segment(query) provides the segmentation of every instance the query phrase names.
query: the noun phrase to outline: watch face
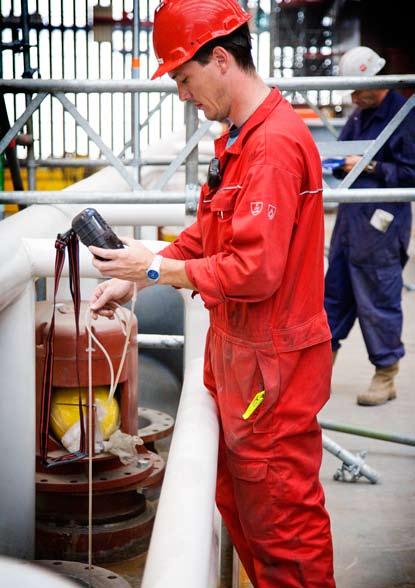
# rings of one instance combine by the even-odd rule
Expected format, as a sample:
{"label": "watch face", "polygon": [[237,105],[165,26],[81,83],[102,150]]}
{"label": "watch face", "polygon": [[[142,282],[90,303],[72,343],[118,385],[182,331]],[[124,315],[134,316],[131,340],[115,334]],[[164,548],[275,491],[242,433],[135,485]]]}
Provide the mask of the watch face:
{"label": "watch face", "polygon": [[159,273],[158,271],[154,269],[150,269],[147,273],[148,278],[152,280],[157,280],[159,277]]}

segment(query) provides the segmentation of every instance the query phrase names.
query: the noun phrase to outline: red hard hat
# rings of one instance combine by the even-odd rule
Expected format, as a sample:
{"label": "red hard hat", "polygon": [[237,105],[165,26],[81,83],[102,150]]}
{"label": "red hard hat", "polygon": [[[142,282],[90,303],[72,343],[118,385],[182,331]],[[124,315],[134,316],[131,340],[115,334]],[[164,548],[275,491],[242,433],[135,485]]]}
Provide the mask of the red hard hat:
{"label": "red hard hat", "polygon": [[163,0],[155,10],[153,37],[153,44],[159,66],[151,79],[155,79],[173,70],[192,58],[192,57],[201,47],[214,38],[227,35],[248,21],[251,15],[243,10],[236,0],[207,0],[202,2],[198,0]]}

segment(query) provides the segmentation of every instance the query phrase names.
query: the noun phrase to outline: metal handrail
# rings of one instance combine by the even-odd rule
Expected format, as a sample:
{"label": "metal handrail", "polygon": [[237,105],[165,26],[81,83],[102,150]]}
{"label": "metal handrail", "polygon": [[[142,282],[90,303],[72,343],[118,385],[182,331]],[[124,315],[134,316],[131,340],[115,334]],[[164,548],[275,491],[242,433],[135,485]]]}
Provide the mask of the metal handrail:
{"label": "metal handrail", "polygon": [[[59,191],[33,191],[21,192],[17,191],[5,192],[0,192],[0,203],[33,204],[83,204],[84,202],[106,204],[187,204],[187,198],[185,192],[165,192],[161,190],[143,190],[139,192],[76,192],[72,193]],[[323,192],[323,202],[340,203],[373,202],[404,202],[415,201],[415,188],[351,189],[345,189],[339,188],[335,189],[325,188]]]}
{"label": "metal handrail", "polygon": [[[4,150],[41,103],[48,92],[62,103],[64,107],[74,118],[118,172],[135,192],[142,191],[142,187],[126,168],[123,161],[117,158],[77,110],[75,105],[66,98],[65,92],[81,93],[96,92],[149,92],[162,91],[166,94],[178,92],[176,85],[173,81],[125,80],[83,80],[24,80],[0,80],[0,91],[17,93],[22,92],[37,94],[27,106],[26,110],[4,137],[0,138],[0,153]],[[415,75],[374,76],[366,78],[356,77],[323,77],[280,79],[267,79],[269,86],[277,86],[284,91],[299,92],[315,88],[322,89],[367,88],[392,88],[415,87]],[[193,185],[197,183],[197,144],[209,128],[210,122],[204,122],[198,130],[195,126],[198,117],[190,107],[186,112],[186,126],[192,133],[187,133],[187,144],[170,164],[155,187],[161,190],[184,162],[186,166],[186,182]],[[347,190],[412,109],[415,104],[415,93],[406,102],[377,138],[370,142],[359,142],[361,159],[341,182],[339,187]],[[4,202],[17,202],[27,204],[35,202],[59,202],[61,197],[54,194],[44,195],[42,200],[37,200],[37,196],[30,193],[11,193],[3,193]],[[389,194],[381,188],[379,200],[375,194],[367,193],[370,202],[403,201],[414,199],[407,191]],[[355,201],[358,195],[355,190],[352,196],[325,189],[325,202],[346,202]],[[351,147],[347,142],[333,142],[333,147],[328,146],[327,142],[319,148],[322,154],[326,151],[335,152],[337,145],[339,153],[348,151]],[[164,199],[154,195],[143,195],[140,202],[182,202],[182,200]],[[329,121],[315,108],[323,122],[330,129]],[[133,161],[140,167],[146,162],[140,158]],[[122,202],[134,202],[128,198]],[[360,197],[367,196],[361,192]],[[99,200],[96,194],[95,203]],[[110,201],[106,195],[105,201]]]}
{"label": "metal handrail", "polygon": [[[65,92],[79,93],[98,92],[147,92],[162,91],[166,94],[177,92],[176,84],[171,81],[127,80],[25,80],[0,80],[0,92],[24,92],[37,95],[28,103],[25,111],[0,141],[0,153],[4,150],[45,98],[47,92],[60,101],[65,108],[105,156],[108,162],[116,168],[118,172],[135,192],[142,191],[142,187],[126,168],[124,163],[106,145],[86,120],[80,114],[74,104],[67,99]],[[299,92],[312,89],[381,88],[415,87],[415,74],[402,75],[362,77],[316,77],[312,78],[268,79],[267,83],[271,86],[277,86],[284,91]],[[171,163],[157,183],[156,188],[161,190],[184,162],[186,166],[186,183],[193,185],[197,183],[197,144],[209,128],[210,122],[205,122],[197,130],[197,116],[194,107],[186,109],[186,128],[193,131],[186,133],[186,145]],[[350,186],[409,113],[415,104],[415,93],[407,101],[376,139],[361,147],[362,158],[344,178],[339,187],[346,189]],[[325,198],[327,202],[346,202],[356,200],[356,192],[351,198],[326,191]],[[9,192],[10,200],[21,203],[41,202],[30,194],[20,194],[16,196]],[[382,188],[381,197],[378,201],[375,195],[369,194],[370,202],[386,202],[396,195],[388,195]],[[316,107],[315,109],[333,135],[334,130],[330,123]],[[140,169],[143,164],[140,153],[136,153],[134,161]],[[348,142],[332,142],[337,145],[339,152],[343,152]],[[43,202],[56,202],[53,195],[44,196]],[[149,195],[144,196],[142,202],[164,202],[164,200],[145,200]],[[195,211],[194,204],[189,210]],[[333,144],[331,151],[336,150]],[[32,160],[32,166],[37,165]],[[104,201],[109,201],[107,196]]]}
{"label": "metal handrail", "polygon": [[[34,92],[47,92],[51,93],[68,92],[76,94],[83,93],[95,93],[116,92],[120,93],[143,92],[165,92],[177,94],[177,87],[174,81],[128,80],[55,80],[33,79],[0,79],[0,91],[9,93]],[[364,77],[352,76],[326,76],[283,78],[268,78],[264,81],[270,86],[276,86],[283,91],[303,91],[312,89],[327,90],[339,90],[371,88],[400,88],[415,87],[415,74],[403,74],[401,75],[389,75]]]}

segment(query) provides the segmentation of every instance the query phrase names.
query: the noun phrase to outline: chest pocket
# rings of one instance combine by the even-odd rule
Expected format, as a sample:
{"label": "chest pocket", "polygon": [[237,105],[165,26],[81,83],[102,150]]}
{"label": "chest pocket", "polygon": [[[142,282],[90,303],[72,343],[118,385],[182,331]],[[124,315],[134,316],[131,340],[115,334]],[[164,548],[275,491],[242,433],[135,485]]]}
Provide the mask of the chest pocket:
{"label": "chest pocket", "polygon": [[241,189],[239,186],[233,187],[229,187],[220,188],[214,195],[210,204],[211,212],[216,216],[219,223],[224,222],[232,218],[237,196]]}

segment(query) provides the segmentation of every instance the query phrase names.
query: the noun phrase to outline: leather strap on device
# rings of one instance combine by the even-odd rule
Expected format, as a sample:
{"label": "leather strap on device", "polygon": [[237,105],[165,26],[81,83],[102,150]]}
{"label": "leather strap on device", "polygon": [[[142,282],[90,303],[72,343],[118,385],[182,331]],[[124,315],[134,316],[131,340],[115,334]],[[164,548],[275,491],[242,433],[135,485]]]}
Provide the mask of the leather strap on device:
{"label": "leather strap on device", "polygon": [[[74,231],[71,229],[63,234],[58,234],[55,243],[56,252],[53,306],[53,311],[50,326],[45,345],[45,360],[43,372],[40,425],[40,452],[43,467],[51,467],[65,463],[77,461],[87,456],[86,445],[85,425],[83,415],[78,360],[79,317],[81,304],[80,289],[79,260],[79,244],[78,239]],[[65,251],[68,247],[70,288],[74,309],[76,333],[76,361],[79,395],[78,399],[80,422],[80,447],[79,451],[67,454],[58,458],[48,458],[47,451],[49,432],[53,378],[55,322],[55,306],[59,283],[65,259]]]}

